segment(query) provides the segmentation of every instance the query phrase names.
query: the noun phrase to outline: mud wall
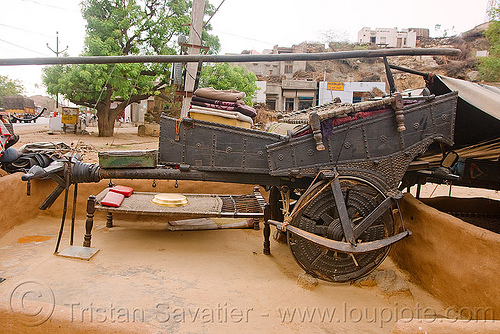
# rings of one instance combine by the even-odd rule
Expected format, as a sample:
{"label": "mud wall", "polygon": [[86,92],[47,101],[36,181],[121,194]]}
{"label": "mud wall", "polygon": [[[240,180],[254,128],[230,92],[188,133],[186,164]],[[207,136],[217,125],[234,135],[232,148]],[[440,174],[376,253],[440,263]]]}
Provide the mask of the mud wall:
{"label": "mud wall", "polygon": [[0,177],[0,238],[13,227],[20,224],[29,219],[35,218],[39,213],[38,206],[44,199],[44,194],[48,195],[52,190],[52,186],[48,187],[46,185],[46,181],[38,183],[36,187],[38,190],[28,197],[26,191],[26,183],[21,181],[21,173],[17,173],[11,175]]}
{"label": "mud wall", "polygon": [[[500,275],[499,259],[500,249],[500,235],[464,222],[457,218],[439,211],[424,204],[409,194],[406,194],[400,204],[405,226],[411,230],[413,234],[395,245],[391,252],[391,256],[399,267],[407,271],[410,275],[412,280],[430,293],[444,302],[447,307],[454,307],[459,313],[468,310],[473,312],[472,317],[483,319],[500,318],[500,286],[498,282]],[[468,313],[461,316],[470,317]]]}
{"label": "mud wall", "polygon": [[[49,209],[42,211],[38,207],[55,188],[57,184],[52,180],[33,180],[31,186],[31,195],[27,197],[26,183],[21,180],[21,173],[0,177],[0,238],[15,226],[34,218],[41,214],[45,214],[57,217],[62,217],[64,198],[64,191]],[[252,192],[254,186],[237,184],[194,181],[178,181],[178,188],[175,188],[175,180],[155,180],[156,187],[152,188],[153,180],[114,180],[115,184],[130,186],[137,191],[156,192],[188,193],[223,194],[247,194]],[[98,183],[79,184],[76,208],[76,215],[80,220],[86,216],[86,202],[89,195],[96,195],[108,186],[109,180],[103,180]],[[71,211],[74,189],[72,185],[69,190],[68,201],[67,221],[71,219]]]}

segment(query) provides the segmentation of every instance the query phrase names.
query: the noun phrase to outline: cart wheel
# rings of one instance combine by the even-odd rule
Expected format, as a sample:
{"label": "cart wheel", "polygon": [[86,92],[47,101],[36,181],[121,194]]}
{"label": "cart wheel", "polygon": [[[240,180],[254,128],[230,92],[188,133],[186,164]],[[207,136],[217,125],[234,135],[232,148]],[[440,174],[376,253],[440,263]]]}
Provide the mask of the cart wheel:
{"label": "cart wheel", "polygon": [[[345,253],[328,250],[288,232],[287,237],[290,248],[297,262],[305,271],[313,276],[324,280],[338,282],[352,281],[368,274],[376,268],[385,258],[390,250],[390,246],[370,252],[357,254]],[[306,231],[337,241],[345,241],[343,231],[333,197],[331,186],[321,190],[327,181],[322,181],[317,183],[306,193],[302,196],[297,205],[304,205],[292,221],[292,225]],[[364,180],[356,178],[340,177],[340,182],[349,217],[354,226],[358,224],[385,199],[385,195],[377,188]],[[357,239],[357,243],[379,240],[394,235],[394,220],[390,208]]]}

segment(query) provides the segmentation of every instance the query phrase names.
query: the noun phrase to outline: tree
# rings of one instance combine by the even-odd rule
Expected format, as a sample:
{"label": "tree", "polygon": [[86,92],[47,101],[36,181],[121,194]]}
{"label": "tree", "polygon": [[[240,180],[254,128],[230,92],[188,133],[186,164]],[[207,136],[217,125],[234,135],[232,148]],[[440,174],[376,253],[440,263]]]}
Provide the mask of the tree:
{"label": "tree", "polygon": [[4,76],[0,75],[0,106],[3,106],[3,97],[21,94],[24,92],[24,88],[20,81],[18,80],[13,80],[8,77],[9,76]]}
{"label": "tree", "polygon": [[[82,56],[138,55],[143,54],[176,54],[179,48],[175,42],[176,36],[188,34],[190,20],[191,0],[84,0],[81,4],[83,17],[87,22],[85,44]],[[44,68],[43,81],[49,93],[55,95],[58,91],[73,103],[97,109],[99,136],[112,136],[116,117],[121,114],[128,105],[158,93],[161,88],[167,85],[170,74],[170,64],[122,64],[88,65],[53,66]],[[207,25],[202,33],[202,41],[211,47],[211,54],[219,51],[219,39],[207,33],[211,25]],[[213,12],[213,6],[207,5],[207,13]]]}
{"label": "tree", "polygon": [[214,63],[216,64],[206,66],[202,68],[200,83],[200,87],[211,87],[222,90],[234,89],[246,93],[244,100],[244,102],[249,105],[253,105],[251,101],[254,96],[257,89],[256,82],[257,78],[254,73],[247,71],[244,66],[234,66],[227,63]]}
{"label": "tree", "polygon": [[496,81],[500,80],[500,11],[500,6],[495,7],[497,8],[492,8],[492,12],[490,13],[492,20],[489,25],[486,31],[485,35],[488,40],[490,45],[489,52],[489,57],[480,60],[478,68],[479,67],[481,78],[487,81]]}

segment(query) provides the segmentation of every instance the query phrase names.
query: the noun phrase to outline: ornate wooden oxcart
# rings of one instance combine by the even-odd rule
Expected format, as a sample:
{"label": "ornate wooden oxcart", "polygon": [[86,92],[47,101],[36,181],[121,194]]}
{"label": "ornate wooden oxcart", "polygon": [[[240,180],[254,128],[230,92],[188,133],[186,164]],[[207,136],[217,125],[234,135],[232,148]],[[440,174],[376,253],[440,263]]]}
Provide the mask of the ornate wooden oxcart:
{"label": "ornate wooden oxcart", "polygon": [[[284,235],[297,262],[307,272],[319,278],[337,282],[350,281],[367,274],[377,267],[387,255],[392,244],[411,234],[400,218],[398,202],[402,195],[398,187],[411,162],[433,142],[453,144],[457,92],[452,92],[437,96],[432,95],[404,98],[395,91],[390,70],[387,72],[392,95],[376,100],[352,104],[333,103],[286,115],[281,122],[301,125],[284,135],[185,118],[175,119],[162,116],[157,165],[147,168],[105,168],[73,159],[65,169],[62,165],[51,170],[61,173],[66,170],[70,183],[97,182],[103,179],[159,179],[215,181],[262,185],[270,192],[265,212],[264,239],[264,253],[270,254],[270,225],[274,225]],[[48,175],[39,168],[24,175],[25,180]],[[385,55],[399,55],[391,50],[392,54],[374,53],[364,56],[383,56],[388,70]],[[456,52],[439,50],[432,52],[452,54]],[[94,205],[89,205],[92,214]]]}

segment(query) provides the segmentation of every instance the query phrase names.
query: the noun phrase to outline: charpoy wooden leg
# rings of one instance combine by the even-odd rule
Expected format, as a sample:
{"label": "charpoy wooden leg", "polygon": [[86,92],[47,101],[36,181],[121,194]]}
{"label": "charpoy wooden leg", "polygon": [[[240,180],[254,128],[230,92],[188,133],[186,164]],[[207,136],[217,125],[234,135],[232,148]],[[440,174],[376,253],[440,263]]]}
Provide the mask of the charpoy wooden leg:
{"label": "charpoy wooden leg", "polygon": [[113,226],[113,216],[112,212],[108,212],[107,215],[106,227],[108,228],[112,228]]}
{"label": "charpoy wooden leg", "polygon": [[254,230],[259,230],[260,228],[260,223],[259,218],[253,218],[254,220],[254,224],[253,226]]}
{"label": "charpoy wooden leg", "polygon": [[270,216],[271,212],[270,211],[270,205],[266,204],[264,208],[264,228],[263,232],[264,238],[264,242],[263,247],[264,245],[263,253],[266,255],[270,255],[270,226],[268,222],[268,221],[271,217]]}
{"label": "charpoy wooden leg", "polygon": [[93,226],[93,221],[95,210],[96,197],[94,195],[90,195],[87,202],[87,216],[85,228],[86,228],[86,232],[84,236],[83,247],[90,247],[91,245],[91,233]]}

